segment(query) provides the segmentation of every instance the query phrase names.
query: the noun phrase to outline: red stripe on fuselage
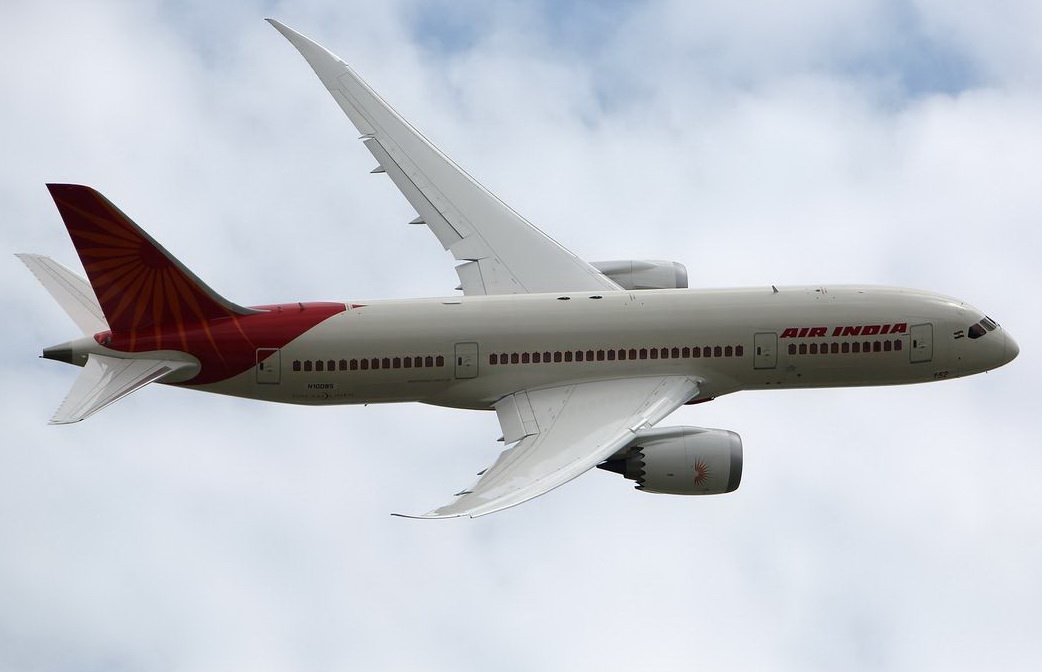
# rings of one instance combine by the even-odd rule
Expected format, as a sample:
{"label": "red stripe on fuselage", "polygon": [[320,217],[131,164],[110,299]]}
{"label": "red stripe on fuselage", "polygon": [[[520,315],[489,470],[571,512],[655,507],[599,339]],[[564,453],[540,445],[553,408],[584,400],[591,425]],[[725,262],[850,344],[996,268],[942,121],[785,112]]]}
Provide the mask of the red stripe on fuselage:
{"label": "red stripe on fuselage", "polygon": [[145,352],[159,350],[172,350],[186,352],[196,357],[201,363],[200,372],[184,385],[200,385],[222,381],[245,372],[256,365],[256,351],[261,348],[281,348],[325,320],[346,310],[344,303],[314,302],[253,307],[266,312],[247,315],[236,315],[207,321],[173,324],[164,328],[155,327],[119,332],[102,332],[96,336],[97,341],[111,349],[123,352]]}

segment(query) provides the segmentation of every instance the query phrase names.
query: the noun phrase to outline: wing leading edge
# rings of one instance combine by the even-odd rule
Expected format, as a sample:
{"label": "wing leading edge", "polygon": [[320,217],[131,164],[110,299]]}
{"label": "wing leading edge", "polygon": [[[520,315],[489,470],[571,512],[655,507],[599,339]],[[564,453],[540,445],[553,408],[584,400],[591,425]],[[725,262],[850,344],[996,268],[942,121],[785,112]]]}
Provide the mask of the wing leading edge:
{"label": "wing leading edge", "polygon": [[502,452],[494,464],[483,472],[476,483],[458,495],[453,502],[418,518],[478,517],[520,504],[549,491],[575,478],[622,449],[635,438],[637,431],[650,428],[698,393],[699,381],[688,377],[664,376],[590,382],[553,388],[518,392],[502,399],[495,406],[506,443],[517,442],[514,446]]}
{"label": "wing leading edge", "polygon": [[545,234],[473,179],[399,115],[344,62],[323,47],[277,21],[267,20],[299,50],[362,136],[364,143],[380,164],[377,172],[386,172],[420,216],[413,222],[426,224],[455,259],[465,262],[456,267],[463,291],[469,295],[580,291],[618,291],[620,286]]}

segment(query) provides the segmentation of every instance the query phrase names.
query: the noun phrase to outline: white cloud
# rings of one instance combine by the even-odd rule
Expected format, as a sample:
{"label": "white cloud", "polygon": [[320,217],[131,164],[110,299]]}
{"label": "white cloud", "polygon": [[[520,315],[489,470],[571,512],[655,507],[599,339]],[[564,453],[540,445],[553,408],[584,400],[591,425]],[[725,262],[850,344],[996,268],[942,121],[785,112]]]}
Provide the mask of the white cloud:
{"label": "white cloud", "polygon": [[6,316],[0,420],[0,667],[11,670],[300,668],[461,669],[690,669],[692,665],[750,669],[1030,669],[1042,654],[1032,625],[1040,622],[1039,458],[1035,428],[1039,313],[1028,292],[1038,284],[1040,120],[1037,8],[1007,2],[985,17],[965,3],[813,3],[737,10],[710,3],[504,4],[434,22],[418,2],[332,3],[91,3],[21,4],[0,27],[2,253],[37,250],[76,266],[71,246],[42,184],[63,179],[96,185],[218,291],[239,303],[446,294],[456,282],[450,260],[428,233],[403,225],[415,215],[384,177],[367,175],[373,161],[302,59],[260,19],[271,13],[338,52],[449,154],[533,221],[586,258],[669,257],[688,263],[693,285],[859,282],[920,286],[966,298],[1009,326],[1024,351],[1013,365],[984,376],[920,387],[740,394],[679,411],[668,423],[734,428],[745,439],[747,470],[739,492],[708,500],[642,495],[613,475],[596,472],[523,507],[474,521],[417,522],[387,516],[436,506],[494,457],[499,427],[489,414],[405,405],[316,409],[262,405],[155,386],[72,428],[44,425],[77,372],[36,358],[40,348],[69,338],[74,328],[15,259],[0,265]]}

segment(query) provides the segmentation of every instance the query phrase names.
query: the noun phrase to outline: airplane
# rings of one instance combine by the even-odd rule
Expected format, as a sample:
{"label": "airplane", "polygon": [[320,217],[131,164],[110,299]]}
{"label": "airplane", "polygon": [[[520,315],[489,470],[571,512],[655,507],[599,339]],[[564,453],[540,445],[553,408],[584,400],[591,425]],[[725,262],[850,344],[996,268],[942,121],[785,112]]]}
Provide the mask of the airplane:
{"label": "airplane", "polygon": [[685,266],[671,261],[633,260],[587,263],[534,226],[478,183],[404,120],[342,60],[300,33],[269,19],[302,55],[359,132],[366,147],[418,214],[413,223],[426,225],[456,260],[462,295],[433,298],[240,306],[217,294],[96,190],[72,183],[47,185],[87,275],[87,280],[44,255],[18,255],[80,328],[84,336],[43,350],[42,357],[84,367],[51,423],[75,423],[152,382],[257,400],[312,405],[417,402],[464,409],[495,410],[506,448],[476,482],[421,518],[478,517],[521,504],[598,467],[621,474],[643,492],[691,495],[727,493],[737,489],[742,475],[742,439],[730,430],[655,426],[682,405],[701,403],[737,391],[905,384],[950,379],[995,369],[1013,360],[1020,350],[1010,334],[984,313],[962,301],[925,291],[879,286],[821,286],[689,289]]}

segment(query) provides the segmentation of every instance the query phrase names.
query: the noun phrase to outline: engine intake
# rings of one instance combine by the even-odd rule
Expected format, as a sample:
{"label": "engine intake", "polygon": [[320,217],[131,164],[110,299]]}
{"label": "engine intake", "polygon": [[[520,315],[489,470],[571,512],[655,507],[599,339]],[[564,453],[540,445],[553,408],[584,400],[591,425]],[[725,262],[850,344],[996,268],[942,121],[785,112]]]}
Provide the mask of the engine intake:
{"label": "engine intake", "polygon": [[592,262],[592,266],[625,289],[631,290],[688,288],[688,277],[686,268],[683,264],[673,261],[645,260],[619,260],[611,261]]}
{"label": "engine intake", "polygon": [[625,449],[597,467],[622,474],[626,478],[637,482],[636,489],[646,492],[669,494],[694,495],[722,494],[736,490],[740,484],[742,469],[742,445],[739,435],[727,430],[686,427],[666,427],[639,432],[636,440]]}

